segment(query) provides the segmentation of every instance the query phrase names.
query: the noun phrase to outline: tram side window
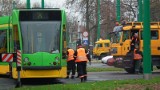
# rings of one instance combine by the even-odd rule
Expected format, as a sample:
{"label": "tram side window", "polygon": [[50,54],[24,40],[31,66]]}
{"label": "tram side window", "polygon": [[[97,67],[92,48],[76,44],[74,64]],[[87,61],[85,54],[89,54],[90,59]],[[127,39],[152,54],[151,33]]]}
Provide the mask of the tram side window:
{"label": "tram side window", "polygon": [[67,26],[63,25],[63,38],[62,43],[63,47],[62,48],[62,58],[65,59],[66,59],[66,53],[67,49],[66,38],[66,27]]}
{"label": "tram side window", "polygon": [[6,35],[6,31],[0,31],[0,53],[2,53],[6,52],[6,47],[7,43],[6,39],[7,41],[6,37],[7,39]]}
{"label": "tram side window", "polygon": [[14,49],[15,51],[20,49],[20,44],[19,40],[18,29],[17,25],[14,25],[13,28],[13,35],[14,45]]}

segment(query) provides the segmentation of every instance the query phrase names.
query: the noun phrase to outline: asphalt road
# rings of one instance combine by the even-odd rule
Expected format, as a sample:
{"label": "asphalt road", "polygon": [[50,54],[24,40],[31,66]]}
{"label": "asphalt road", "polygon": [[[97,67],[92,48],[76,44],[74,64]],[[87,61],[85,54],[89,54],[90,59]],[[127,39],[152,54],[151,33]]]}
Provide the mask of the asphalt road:
{"label": "asphalt road", "polygon": [[[140,75],[134,74],[129,74],[124,71],[115,71],[117,72],[113,71],[115,72],[88,72],[88,80],[87,82],[101,81],[106,80],[119,80],[130,79],[134,79],[143,78],[143,74],[138,74]],[[54,84],[61,84],[76,83],[80,83],[80,79],[76,78],[74,79],[22,79],[22,87],[25,86],[33,86],[37,85],[35,86]],[[0,90],[9,90],[15,88],[16,82],[15,80],[11,79],[7,78],[9,77],[0,76]],[[107,67],[105,68],[110,67],[106,65],[101,63],[92,63],[92,65],[88,65],[88,67]],[[160,75],[160,71],[157,71],[152,73],[152,77],[158,76]]]}

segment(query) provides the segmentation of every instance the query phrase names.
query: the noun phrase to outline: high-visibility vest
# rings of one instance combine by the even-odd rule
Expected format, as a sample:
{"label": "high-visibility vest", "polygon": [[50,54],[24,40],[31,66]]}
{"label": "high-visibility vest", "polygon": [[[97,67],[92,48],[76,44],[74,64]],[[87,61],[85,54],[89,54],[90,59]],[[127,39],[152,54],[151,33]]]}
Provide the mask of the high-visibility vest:
{"label": "high-visibility vest", "polygon": [[84,48],[80,48],[78,49],[77,50],[77,57],[75,62],[79,62],[88,61],[85,51],[85,49]]}
{"label": "high-visibility vest", "polygon": [[68,49],[68,56],[67,61],[75,60],[74,59],[74,50],[72,49]]}
{"label": "high-visibility vest", "polygon": [[142,58],[142,56],[141,55],[136,53],[136,50],[138,49],[134,49],[134,60],[141,60]]}

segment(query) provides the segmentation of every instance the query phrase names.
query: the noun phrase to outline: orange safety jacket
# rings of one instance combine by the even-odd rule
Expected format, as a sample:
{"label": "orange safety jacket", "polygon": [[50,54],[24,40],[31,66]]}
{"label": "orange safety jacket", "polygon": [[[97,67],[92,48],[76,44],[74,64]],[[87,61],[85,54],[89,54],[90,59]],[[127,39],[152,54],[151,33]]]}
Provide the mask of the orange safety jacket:
{"label": "orange safety jacket", "polygon": [[142,56],[141,55],[136,53],[136,50],[138,49],[134,49],[134,60],[141,60],[142,58]]}
{"label": "orange safety jacket", "polygon": [[86,55],[85,50],[84,48],[80,48],[78,49],[77,50],[77,57],[75,62],[81,62],[86,61],[87,63],[88,60]]}
{"label": "orange safety jacket", "polygon": [[72,49],[68,49],[68,56],[67,61],[75,60],[74,59],[74,50]]}

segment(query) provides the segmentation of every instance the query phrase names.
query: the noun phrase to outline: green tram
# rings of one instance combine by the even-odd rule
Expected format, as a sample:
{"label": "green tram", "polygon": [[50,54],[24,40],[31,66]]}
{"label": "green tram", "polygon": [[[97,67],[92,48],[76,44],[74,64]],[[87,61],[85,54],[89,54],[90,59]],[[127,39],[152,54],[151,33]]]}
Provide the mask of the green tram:
{"label": "green tram", "polygon": [[[67,67],[65,54],[66,50],[66,15],[64,10],[58,9],[18,9],[12,11],[12,14],[8,20],[9,25],[8,26],[7,40],[9,40],[6,44],[8,45],[7,48],[8,53],[16,53],[18,49],[20,52],[21,58],[20,69],[21,67],[20,74],[20,78],[64,78],[68,75],[66,75],[67,70],[66,65]],[[5,72],[9,71],[11,73],[12,77],[16,79],[18,78],[17,69],[17,59],[16,61],[9,64],[3,64],[2,60],[1,59],[0,66],[0,73],[2,70],[1,68],[5,68],[6,70]],[[16,57],[18,57],[18,54],[16,54]],[[14,57],[12,58],[15,58],[15,54]]]}

